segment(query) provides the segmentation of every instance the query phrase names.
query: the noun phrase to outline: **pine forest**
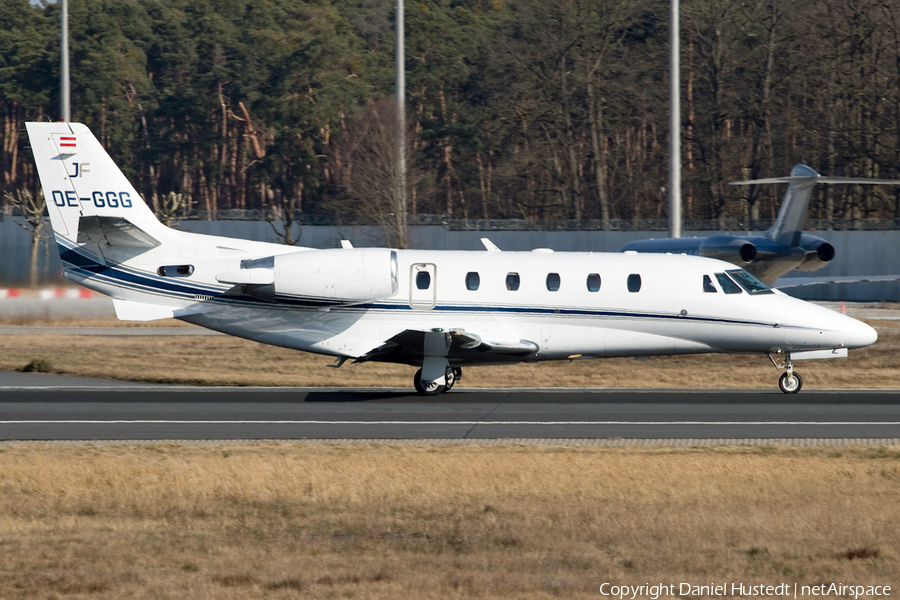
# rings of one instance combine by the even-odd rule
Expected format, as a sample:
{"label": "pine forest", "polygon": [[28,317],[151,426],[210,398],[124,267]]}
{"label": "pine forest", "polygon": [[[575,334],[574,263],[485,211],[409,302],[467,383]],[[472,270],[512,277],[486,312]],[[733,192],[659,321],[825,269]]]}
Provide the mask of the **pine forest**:
{"label": "pine forest", "polygon": [[[225,214],[291,215],[312,222],[380,223],[405,213],[412,221],[430,216],[458,220],[517,219],[537,223],[572,221],[611,229],[667,217],[669,3],[658,0],[406,0],[406,126],[401,132],[395,101],[395,1],[379,0],[69,0],[72,120],[87,124],[155,210],[214,220]],[[772,222],[784,191],[778,186],[729,186],[727,181],[785,175],[800,162],[828,175],[900,178],[900,3],[896,0],[681,0],[681,67],[683,207],[684,221],[718,224]],[[24,127],[26,120],[59,120],[60,16],[58,3],[3,0],[0,4],[0,178],[4,213],[22,193],[39,194]],[[809,216],[828,227],[861,221],[900,224],[900,189],[837,186],[816,191]],[[399,193],[397,158],[401,139],[407,160],[406,193]]]}

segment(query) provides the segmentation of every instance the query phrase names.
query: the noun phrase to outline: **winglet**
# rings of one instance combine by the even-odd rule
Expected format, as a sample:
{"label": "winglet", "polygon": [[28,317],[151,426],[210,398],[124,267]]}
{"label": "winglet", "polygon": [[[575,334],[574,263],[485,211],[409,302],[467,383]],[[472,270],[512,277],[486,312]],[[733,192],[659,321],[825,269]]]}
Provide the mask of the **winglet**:
{"label": "winglet", "polygon": [[490,252],[499,252],[502,250],[487,238],[485,237],[480,240],[485,247],[486,250]]}

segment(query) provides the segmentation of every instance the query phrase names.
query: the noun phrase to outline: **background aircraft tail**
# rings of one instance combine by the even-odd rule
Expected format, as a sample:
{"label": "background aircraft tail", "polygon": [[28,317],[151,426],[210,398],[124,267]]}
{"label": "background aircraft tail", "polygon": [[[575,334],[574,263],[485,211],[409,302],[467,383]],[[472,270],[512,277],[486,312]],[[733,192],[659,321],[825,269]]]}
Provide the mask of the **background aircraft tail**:
{"label": "background aircraft tail", "polygon": [[801,233],[803,229],[812,189],[816,184],[823,183],[877,184],[900,185],[900,180],[894,180],[863,178],[850,178],[822,176],[808,166],[800,164],[795,166],[788,177],[769,178],[745,181],[730,182],[731,185],[740,185],[785,183],[789,184],[775,223],[766,233],[767,237],[777,242],[794,246],[800,243]]}
{"label": "background aircraft tail", "polygon": [[800,236],[804,226],[812,189],[817,182],[819,175],[816,171],[804,165],[797,165],[792,169],[788,188],[786,192],[775,223],[767,232],[768,236],[774,241],[792,245],[798,245]]}
{"label": "background aircraft tail", "polygon": [[112,244],[117,241],[124,246],[133,243],[157,245],[175,232],[162,225],[89,129],[84,124],[63,122],[45,123],[29,122],[26,126],[54,233],[60,243],[78,244],[88,242],[108,229],[113,237],[107,243]]}

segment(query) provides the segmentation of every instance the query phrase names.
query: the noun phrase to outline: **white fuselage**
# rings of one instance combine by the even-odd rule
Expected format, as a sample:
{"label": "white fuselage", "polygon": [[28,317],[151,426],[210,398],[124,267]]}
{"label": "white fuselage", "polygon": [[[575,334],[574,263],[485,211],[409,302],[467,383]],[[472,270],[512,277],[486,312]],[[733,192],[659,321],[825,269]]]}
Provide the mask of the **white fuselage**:
{"label": "white fuselage", "polygon": [[226,333],[274,345],[348,358],[421,364],[416,385],[429,393],[456,380],[453,368],[463,365],[599,357],[660,355],[709,352],[786,353],[788,374],[792,376],[790,353],[866,346],[878,337],[871,327],[835,312],[765,289],[756,294],[738,269],[733,276],[745,283],[743,291],[724,274],[736,268],[717,259],[680,255],[609,253],[500,252],[490,244],[488,252],[341,248],[319,250],[197,234],[171,229],[161,224],[90,130],[79,123],[27,123],[26,127],[67,278],[111,296],[120,319],[145,320],[173,317]]}
{"label": "white fuselage", "polygon": [[[874,342],[874,329],[836,312],[776,292],[752,295],[746,292],[727,294],[715,283],[716,292],[704,292],[703,277],[735,269],[733,264],[692,256],[604,253],[435,251],[397,250],[396,293],[388,297],[357,303],[327,303],[307,307],[304,297],[279,295],[274,303],[222,296],[232,285],[219,283],[215,275],[240,269],[242,260],[295,253],[313,265],[321,251],[226,239],[176,232],[180,248],[169,247],[164,258],[159,249],[131,258],[119,266],[123,274],[94,274],[87,279],[83,270],[70,271],[71,279],[131,302],[166,305],[172,309],[172,315],[208,328],[265,343],[330,355],[358,358],[404,330],[435,331],[463,330],[493,344],[533,342],[539,350],[524,357],[488,356],[452,360],[453,364],[716,352],[760,353],[859,347]],[[194,267],[192,275],[175,279],[156,275],[159,264],[189,263]],[[360,276],[349,270],[327,274],[336,281]],[[640,275],[640,291],[629,292],[628,275]],[[430,285],[419,290],[417,274],[427,271]],[[599,291],[588,290],[588,275],[599,276]],[[507,289],[507,276],[518,274],[518,290]],[[473,277],[477,273],[478,289],[467,289]]]}

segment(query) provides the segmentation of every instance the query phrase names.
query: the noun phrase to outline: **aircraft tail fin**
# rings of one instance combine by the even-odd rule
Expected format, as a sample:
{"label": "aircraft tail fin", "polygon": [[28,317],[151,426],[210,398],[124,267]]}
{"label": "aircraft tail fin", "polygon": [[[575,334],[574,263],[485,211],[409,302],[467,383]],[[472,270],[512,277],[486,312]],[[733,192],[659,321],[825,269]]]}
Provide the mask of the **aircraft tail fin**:
{"label": "aircraft tail fin", "polygon": [[92,237],[99,230],[138,230],[154,241],[168,238],[173,232],[158,221],[150,209],[88,128],[84,124],[60,122],[48,123],[28,122],[26,126],[54,233],[59,238],[63,238],[73,245]]}
{"label": "aircraft tail fin", "polygon": [[815,185],[820,183],[900,185],[900,180],[836,177],[822,176],[808,166],[800,164],[795,166],[791,171],[791,176],[743,181],[730,182],[731,185],[744,185],[785,183],[789,184],[775,223],[766,233],[769,238],[775,241],[791,245],[798,245],[805,221],[812,189]]}

